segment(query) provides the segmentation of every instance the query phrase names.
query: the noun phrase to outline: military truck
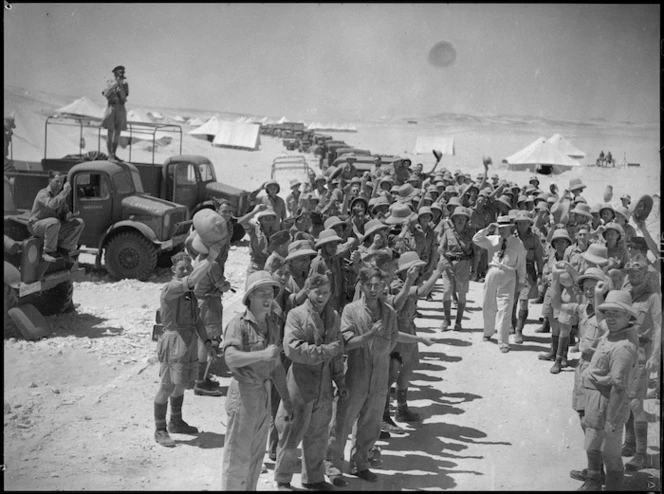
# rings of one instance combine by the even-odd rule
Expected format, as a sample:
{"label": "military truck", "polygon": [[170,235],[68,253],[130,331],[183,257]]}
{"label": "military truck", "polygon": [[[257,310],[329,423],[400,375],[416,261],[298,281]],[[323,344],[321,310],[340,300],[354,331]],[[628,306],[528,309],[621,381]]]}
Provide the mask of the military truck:
{"label": "military truck", "polygon": [[43,315],[50,315],[73,310],[72,296],[73,292],[73,282],[83,278],[85,272],[76,262],[72,265],[67,264],[63,258],[59,256],[53,264],[42,261],[43,239],[31,236],[27,228],[29,210],[17,208],[11,183],[6,175],[4,181],[4,231],[5,241],[4,264],[4,326],[6,331],[14,323],[26,337],[36,337],[30,330],[29,315],[36,310]]}
{"label": "military truck", "polygon": [[[80,238],[81,251],[94,254],[96,267],[101,270],[101,259],[103,254],[105,267],[111,276],[117,279],[130,278],[146,280],[155,272],[158,255],[168,256],[182,247],[192,222],[186,207],[145,193],[140,174],[136,166],[130,163],[97,160],[84,162],[71,166],[65,178],[73,188],[68,200],[70,210],[86,223]],[[7,174],[13,181],[12,185],[17,207],[30,210],[37,192],[48,185],[48,171],[24,171],[18,170]]]}

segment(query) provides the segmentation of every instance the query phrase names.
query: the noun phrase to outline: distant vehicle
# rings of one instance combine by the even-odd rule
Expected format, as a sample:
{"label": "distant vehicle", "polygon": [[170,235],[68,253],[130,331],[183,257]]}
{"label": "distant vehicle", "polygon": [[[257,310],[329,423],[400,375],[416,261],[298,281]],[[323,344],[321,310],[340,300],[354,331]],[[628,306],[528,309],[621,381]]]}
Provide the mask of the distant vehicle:
{"label": "distant vehicle", "polygon": [[73,309],[73,282],[83,278],[85,270],[79,267],[76,261],[71,267],[59,256],[53,264],[42,261],[43,239],[31,235],[27,228],[30,210],[16,208],[13,186],[5,174],[4,181],[4,235],[11,240],[20,244],[19,253],[4,252],[4,326],[6,330],[12,319],[22,332],[26,330],[23,326],[30,313],[30,304],[42,315],[51,315]]}
{"label": "distant vehicle", "polygon": [[273,162],[271,172],[271,179],[275,180],[284,186],[281,187],[282,191],[287,190],[288,182],[292,179],[297,179],[304,184],[308,182],[309,165],[305,157],[301,155],[290,155],[288,156],[281,156],[274,159]]}

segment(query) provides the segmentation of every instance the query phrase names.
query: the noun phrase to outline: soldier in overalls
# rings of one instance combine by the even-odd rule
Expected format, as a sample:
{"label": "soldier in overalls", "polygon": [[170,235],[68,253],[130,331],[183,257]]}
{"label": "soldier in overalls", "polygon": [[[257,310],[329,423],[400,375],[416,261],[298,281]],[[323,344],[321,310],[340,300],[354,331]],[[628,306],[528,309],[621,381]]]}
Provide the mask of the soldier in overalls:
{"label": "soldier in overalls", "polygon": [[222,463],[222,490],[256,490],[257,482],[261,472],[270,422],[270,397],[272,381],[279,392],[285,409],[292,412],[292,407],[288,394],[284,369],[282,365],[278,323],[272,315],[275,292],[281,287],[267,271],[257,271],[248,276],[243,302],[247,307],[244,312],[235,316],[225,329],[223,345],[224,357],[232,376],[227,396],[226,409],[228,419]]}

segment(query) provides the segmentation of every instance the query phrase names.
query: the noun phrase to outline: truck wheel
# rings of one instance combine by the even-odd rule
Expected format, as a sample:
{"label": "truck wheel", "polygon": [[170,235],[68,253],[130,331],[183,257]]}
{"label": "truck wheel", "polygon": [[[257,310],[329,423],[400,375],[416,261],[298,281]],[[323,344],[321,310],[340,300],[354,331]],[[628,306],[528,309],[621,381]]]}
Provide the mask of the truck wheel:
{"label": "truck wheel", "polygon": [[157,263],[157,249],[149,240],[142,235],[136,232],[131,231],[117,234],[108,243],[105,248],[105,261],[106,267],[110,275],[117,279],[123,279],[127,278],[136,279],[143,281],[147,280],[155,271]]}
{"label": "truck wheel", "polygon": [[67,312],[73,308],[73,282],[67,281],[56,286],[33,297],[31,296],[27,302],[32,304],[38,309],[40,313],[46,316]]}

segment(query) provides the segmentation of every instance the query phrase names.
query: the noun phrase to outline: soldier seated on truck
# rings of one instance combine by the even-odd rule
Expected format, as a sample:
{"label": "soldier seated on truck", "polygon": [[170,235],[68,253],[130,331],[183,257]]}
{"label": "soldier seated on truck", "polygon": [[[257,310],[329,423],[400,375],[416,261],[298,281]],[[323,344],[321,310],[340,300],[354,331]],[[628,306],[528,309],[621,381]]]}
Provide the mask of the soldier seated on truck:
{"label": "soldier seated on truck", "polygon": [[43,259],[48,262],[53,262],[59,253],[67,262],[73,264],[71,253],[76,250],[78,243],[84,227],[84,220],[75,217],[68,207],[67,200],[71,191],[70,183],[65,183],[65,177],[62,173],[50,171],[48,186],[38,192],[34,200],[28,224],[28,230],[30,234],[44,239]]}

